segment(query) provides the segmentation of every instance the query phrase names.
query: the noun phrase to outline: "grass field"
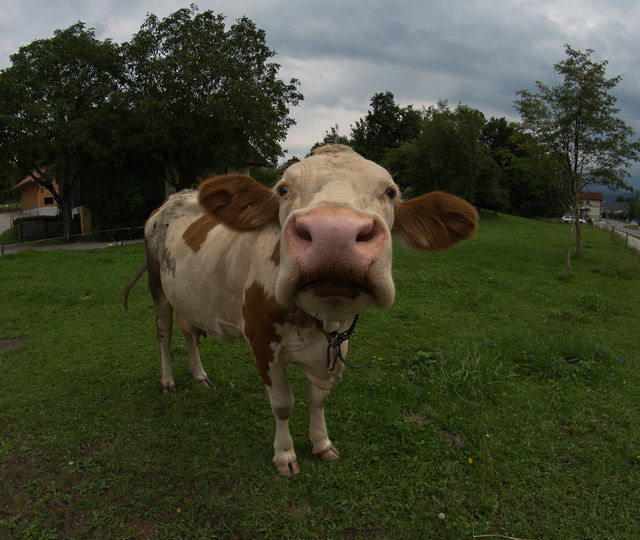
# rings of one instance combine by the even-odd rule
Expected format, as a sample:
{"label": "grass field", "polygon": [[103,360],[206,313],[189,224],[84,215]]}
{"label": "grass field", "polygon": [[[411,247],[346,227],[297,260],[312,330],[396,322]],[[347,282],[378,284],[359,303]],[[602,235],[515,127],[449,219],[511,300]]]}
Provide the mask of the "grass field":
{"label": "grass field", "polygon": [[0,258],[0,340],[24,338],[23,346],[0,353],[0,538],[462,538],[485,537],[544,538],[640,538],[640,356],[638,332],[640,257],[602,230],[584,227],[585,256],[573,261],[573,278],[563,278],[567,226],[483,213],[476,238],[435,256],[396,248],[394,267],[398,298],[392,309],[365,312],[350,345],[350,361],[374,363],[362,370],[348,370],[326,405],[329,433],[341,452],[341,460],[325,464],[311,457],[304,377],[294,367],[289,372],[298,401],[290,424],[302,472],[291,479],[277,476],[271,466],[274,420],[248,345],[204,340],[201,350],[204,364],[215,386],[208,390],[190,380],[184,343],[177,331],[173,349],[177,396],[163,396],[159,387],[159,359],[151,300],[143,280],[132,290],[129,312],[120,307],[120,290],[144,258],[142,245],[87,251],[26,252]]}

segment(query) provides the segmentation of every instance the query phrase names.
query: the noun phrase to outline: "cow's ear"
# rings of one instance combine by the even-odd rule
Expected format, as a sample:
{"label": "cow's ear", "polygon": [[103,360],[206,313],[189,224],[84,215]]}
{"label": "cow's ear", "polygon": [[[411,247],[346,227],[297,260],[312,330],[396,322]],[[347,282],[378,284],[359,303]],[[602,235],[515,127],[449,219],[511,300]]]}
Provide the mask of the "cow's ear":
{"label": "cow's ear", "polygon": [[442,192],[433,192],[398,204],[395,210],[395,219],[392,232],[410,247],[431,251],[438,251],[449,247],[460,241],[470,237],[476,232],[478,215],[474,207],[459,197]]}
{"label": "cow's ear", "polygon": [[278,219],[279,203],[273,192],[248,176],[242,175],[225,175],[206,180],[199,188],[199,202],[205,211],[216,218],[220,222],[234,229],[244,231],[260,229],[268,223]]}

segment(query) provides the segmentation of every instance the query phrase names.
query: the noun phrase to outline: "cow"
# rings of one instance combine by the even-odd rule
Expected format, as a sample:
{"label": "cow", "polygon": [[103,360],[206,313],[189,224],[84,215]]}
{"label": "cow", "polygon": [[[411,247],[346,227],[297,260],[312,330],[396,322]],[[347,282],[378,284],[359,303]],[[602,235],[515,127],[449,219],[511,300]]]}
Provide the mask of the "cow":
{"label": "cow", "polygon": [[295,399],[285,374],[289,363],[298,366],[307,377],[310,414],[309,434],[313,454],[322,461],[334,460],[340,455],[327,433],[323,404],[341,377],[346,361],[348,341],[359,314],[372,305],[387,309],[394,301],[395,291],[392,275],[392,235],[410,247],[430,251],[439,251],[473,235],[477,226],[477,212],[469,203],[448,193],[434,192],[405,201],[388,171],[344,145],[329,145],[316,149],[311,156],[288,167],[272,190],[243,175],[224,175],[204,181],[197,191],[186,190],[170,196],[145,224],[146,261],[124,290],[124,303],[132,285],[146,269],[156,314],[157,338],[161,353],[161,385],[164,393],[173,394],[176,390],[169,355],[174,313],[185,338],[191,375],[207,387],[213,386],[201,363],[198,347],[201,336],[212,336],[220,340],[244,338],[251,347],[260,376],[266,388],[276,423],[273,464],[277,472],[283,475],[297,474],[300,470],[288,425]]}

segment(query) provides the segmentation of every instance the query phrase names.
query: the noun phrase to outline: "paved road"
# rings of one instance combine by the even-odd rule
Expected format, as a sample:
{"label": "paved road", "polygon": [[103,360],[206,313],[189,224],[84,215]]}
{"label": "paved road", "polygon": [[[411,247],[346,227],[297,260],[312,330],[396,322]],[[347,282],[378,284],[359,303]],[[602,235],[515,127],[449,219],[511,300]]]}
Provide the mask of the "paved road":
{"label": "paved road", "polygon": [[13,219],[21,217],[25,217],[29,215],[19,212],[0,212],[0,233],[4,232],[12,227]]}

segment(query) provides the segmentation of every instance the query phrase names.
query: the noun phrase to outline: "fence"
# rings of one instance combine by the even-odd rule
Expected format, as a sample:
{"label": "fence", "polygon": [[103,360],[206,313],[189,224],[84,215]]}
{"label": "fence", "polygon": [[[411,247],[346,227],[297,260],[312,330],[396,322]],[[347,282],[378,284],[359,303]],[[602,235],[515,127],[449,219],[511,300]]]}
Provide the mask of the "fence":
{"label": "fence", "polygon": [[616,235],[621,236],[625,238],[625,247],[628,247],[638,251],[640,251],[640,238],[634,234],[629,231],[625,229],[624,224],[617,222],[608,222],[604,220],[598,223],[598,227],[604,228],[611,231],[612,235]]}
{"label": "fence", "polygon": [[37,240],[56,238],[61,237],[64,232],[64,225],[62,219],[52,219],[44,216],[40,218],[23,218],[14,220],[14,226],[18,242],[29,242]]}
{"label": "fence", "polygon": [[144,226],[138,227],[115,229],[94,232],[86,234],[77,235],[73,235],[67,240],[63,239],[62,236],[51,237],[46,240],[40,240],[24,242],[20,242],[16,244],[0,244],[0,256],[16,253],[25,249],[78,249],[124,245],[133,242],[137,242],[142,240]]}

